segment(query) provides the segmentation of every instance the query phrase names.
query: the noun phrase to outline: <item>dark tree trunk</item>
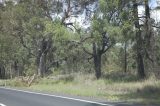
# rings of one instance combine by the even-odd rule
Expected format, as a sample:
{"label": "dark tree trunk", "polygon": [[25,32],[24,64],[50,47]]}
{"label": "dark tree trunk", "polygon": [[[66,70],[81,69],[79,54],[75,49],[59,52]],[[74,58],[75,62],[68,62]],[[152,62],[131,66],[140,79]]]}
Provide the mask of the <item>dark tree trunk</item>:
{"label": "dark tree trunk", "polygon": [[2,65],[0,65],[0,79],[5,79],[5,67]]}
{"label": "dark tree trunk", "polygon": [[38,75],[42,77],[44,77],[44,75],[46,71],[46,55],[47,54],[43,53],[40,58],[38,70]]}
{"label": "dark tree trunk", "polygon": [[18,65],[18,61],[17,60],[13,60],[12,64],[11,62],[10,76],[11,79],[17,76],[19,76]]}
{"label": "dark tree trunk", "polygon": [[134,12],[134,16],[135,22],[134,23],[137,30],[136,31],[136,45],[137,59],[137,66],[138,74],[140,78],[145,78],[146,74],[145,76],[144,62],[143,57],[143,53],[144,49],[143,51],[144,47],[143,48],[144,44],[143,46],[143,40],[141,32],[140,23],[139,25],[138,10],[138,5],[136,0],[133,0],[133,5],[134,3],[133,7],[134,11],[132,12]]}
{"label": "dark tree trunk", "polygon": [[20,72],[19,74],[19,72],[18,61],[19,60],[15,60],[14,62],[14,66],[15,76],[19,77]]}
{"label": "dark tree trunk", "polygon": [[[83,50],[92,57],[88,58],[90,59],[91,58],[93,58],[95,73],[96,78],[98,79],[100,78],[102,73],[101,70],[101,59],[104,53],[106,53],[113,45],[115,43],[113,39],[113,42],[109,37],[107,33],[108,32],[102,32],[101,35],[102,33],[101,39],[102,37],[102,41],[101,44],[94,42],[92,44],[92,51],[93,49],[92,53],[88,51],[83,47]],[[92,38],[92,33],[91,36]]]}
{"label": "dark tree trunk", "polygon": [[138,74],[140,78],[145,78],[146,74],[145,76],[144,66],[143,57],[138,51],[137,57],[137,61],[138,69]]}
{"label": "dark tree trunk", "polygon": [[94,56],[94,60],[95,72],[96,77],[98,80],[101,76],[101,55],[98,54]]}
{"label": "dark tree trunk", "polygon": [[43,38],[43,39],[40,43],[40,45],[37,57],[37,61],[38,73],[37,71],[38,75],[39,76],[44,77],[44,75],[46,72],[47,67],[46,64],[46,58],[49,51],[51,47],[52,41],[51,43],[51,38],[50,37],[48,38]]}
{"label": "dark tree trunk", "polygon": [[127,70],[127,42],[125,40],[125,43],[124,52],[125,50],[124,55],[124,63],[125,61],[124,66],[124,71],[126,74]]}
{"label": "dark tree trunk", "polygon": [[155,40],[152,26],[153,22],[152,24],[152,19],[150,18],[150,14],[149,1],[147,0],[145,0],[145,26],[144,24],[145,29],[144,34],[145,32],[145,44],[146,48],[145,46],[146,50],[146,57],[149,61],[147,62],[151,65],[149,66],[153,72],[155,69],[156,64],[155,53]]}
{"label": "dark tree trunk", "polygon": [[140,30],[136,32],[136,38],[137,42],[136,46],[137,52],[137,64],[138,74],[140,78],[145,78],[146,74],[145,76],[144,62],[144,57],[143,50],[143,46],[142,42],[143,42],[141,34],[141,31]]}
{"label": "dark tree trunk", "polygon": [[137,47],[137,63],[138,73],[139,77],[143,79],[144,78],[146,77],[145,73],[144,64],[144,57],[142,53],[143,53],[143,49],[142,44],[143,46],[142,42],[141,31],[139,30],[140,31],[136,32],[137,43],[136,47],[137,45],[136,49]]}
{"label": "dark tree trunk", "polygon": [[93,55],[94,61],[95,75],[98,80],[101,76],[101,58],[102,54],[101,54],[99,49],[95,43],[93,43]]}
{"label": "dark tree trunk", "polygon": [[36,57],[36,64],[38,69],[36,73],[37,73],[37,75],[41,76],[41,74],[39,70],[40,60],[42,53],[41,48],[40,46]]}
{"label": "dark tree trunk", "polygon": [[40,45],[37,57],[37,62],[38,72],[38,76],[43,77],[45,72],[45,68],[46,70],[45,65],[46,61],[45,63],[46,56],[46,52],[45,51],[47,47],[47,42],[45,41],[45,37],[40,43]]}

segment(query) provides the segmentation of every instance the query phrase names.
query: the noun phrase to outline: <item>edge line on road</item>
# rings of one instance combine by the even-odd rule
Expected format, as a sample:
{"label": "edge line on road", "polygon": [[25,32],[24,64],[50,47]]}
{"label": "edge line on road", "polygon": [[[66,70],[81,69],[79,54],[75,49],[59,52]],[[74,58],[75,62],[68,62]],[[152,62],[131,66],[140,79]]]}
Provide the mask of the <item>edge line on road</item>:
{"label": "edge line on road", "polygon": [[83,102],[96,104],[104,106],[113,106],[113,105],[101,103],[100,102],[96,102],[87,100],[74,98],[62,96],[55,95],[42,93],[37,92],[33,92],[24,90],[12,89],[13,88],[0,87],[0,88],[8,90],[16,91],[21,92],[32,94],[40,95],[53,97],[65,99],[77,101]]}

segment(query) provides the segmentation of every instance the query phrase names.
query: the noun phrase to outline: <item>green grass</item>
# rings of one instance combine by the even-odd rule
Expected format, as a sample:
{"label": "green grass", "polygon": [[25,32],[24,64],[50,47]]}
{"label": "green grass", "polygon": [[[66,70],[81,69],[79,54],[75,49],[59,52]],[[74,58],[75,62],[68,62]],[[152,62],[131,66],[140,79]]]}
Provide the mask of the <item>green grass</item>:
{"label": "green grass", "polygon": [[[70,75],[65,77],[57,76],[56,76],[52,78],[46,78],[40,79],[38,80],[29,87],[26,86],[26,85],[19,81],[15,80],[9,81],[8,79],[6,82],[8,86],[17,87],[21,87],[32,90],[48,92],[56,93],[73,95],[78,96],[82,96],[94,98],[100,98],[105,100],[118,101],[136,102],[146,104],[160,104],[160,80],[155,79],[157,78],[152,78],[144,80],[139,80],[136,76],[130,75],[118,75],[116,78],[114,75],[106,76],[104,78],[97,80],[96,79],[93,75]],[[0,81],[0,85],[5,85],[4,81]]]}

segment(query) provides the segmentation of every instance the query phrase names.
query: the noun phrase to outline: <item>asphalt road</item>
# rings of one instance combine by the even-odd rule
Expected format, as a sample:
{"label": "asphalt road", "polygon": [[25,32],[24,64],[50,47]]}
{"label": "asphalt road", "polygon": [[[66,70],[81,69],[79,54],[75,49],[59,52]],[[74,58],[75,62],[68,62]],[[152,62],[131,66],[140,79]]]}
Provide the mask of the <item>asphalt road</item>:
{"label": "asphalt road", "polygon": [[[103,103],[91,101],[86,100],[82,99],[71,98],[69,97],[60,96],[52,95],[48,94],[38,93],[27,91],[18,90],[6,88],[0,88],[0,106],[138,106],[136,105],[130,104],[113,103]],[[142,105],[137,105],[140,106]]]}
{"label": "asphalt road", "polygon": [[87,101],[79,99],[70,98],[68,97],[64,97],[52,95],[46,94],[36,93],[25,91],[12,90],[10,89],[0,88],[0,103],[1,103],[7,106],[112,106],[110,105],[105,104],[90,102],[92,101]]}

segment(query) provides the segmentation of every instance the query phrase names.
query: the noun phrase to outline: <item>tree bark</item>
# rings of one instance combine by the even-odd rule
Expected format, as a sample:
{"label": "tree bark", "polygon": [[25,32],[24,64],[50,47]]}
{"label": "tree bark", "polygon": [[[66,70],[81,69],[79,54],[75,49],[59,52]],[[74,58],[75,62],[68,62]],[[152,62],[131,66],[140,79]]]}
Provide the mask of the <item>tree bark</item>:
{"label": "tree bark", "polygon": [[0,79],[5,79],[5,67],[2,65],[0,65]]}
{"label": "tree bark", "polygon": [[94,56],[94,60],[95,72],[96,77],[98,80],[101,76],[101,55],[98,54]]}
{"label": "tree bark", "polygon": [[94,61],[95,75],[98,80],[101,76],[101,58],[102,54],[101,54],[99,49],[95,43],[93,43],[93,55]]}
{"label": "tree bark", "polygon": [[138,50],[137,48],[137,60],[138,70],[138,74],[140,77],[141,78],[145,78],[146,75],[145,74],[144,66],[143,57],[139,51]]}
{"label": "tree bark", "polygon": [[155,56],[154,48],[155,46],[155,40],[153,31],[152,24],[150,16],[150,14],[149,1],[147,0],[145,0],[145,21],[144,25],[145,29],[144,34],[145,32],[145,42],[146,46],[145,44],[146,48],[146,56],[149,61],[150,63],[151,61],[151,65],[149,66],[151,66],[151,70],[154,71],[155,65],[155,59],[156,61]]}
{"label": "tree bark", "polygon": [[49,51],[51,47],[52,41],[51,43],[51,38],[47,37],[49,38],[43,38],[43,39],[40,43],[40,45],[37,57],[38,72],[38,76],[43,77],[44,77],[44,75],[46,72],[47,67],[46,64],[46,58]]}
{"label": "tree bark", "polygon": [[143,53],[143,42],[142,44],[143,40],[141,32],[141,30],[139,22],[138,13],[138,5],[136,0],[133,0],[133,8],[134,12],[133,10],[134,14],[134,18],[135,22],[134,22],[136,30],[136,45],[137,59],[137,66],[138,74],[140,78],[145,78],[146,77],[145,72],[144,66]]}
{"label": "tree bark", "polygon": [[19,77],[20,73],[19,71],[18,60],[15,60],[14,62],[14,66],[15,76],[18,77]]}
{"label": "tree bark", "polygon": [[127,42],[125,40],[124,53],[124,63],[125,61],[124,66],[124,71],[126,74],[127,70]]}
{"label": "tree bark", "polygon": [[40,58],[38,70],[38,76],[43,77],[44,77],[44,74],[46,70],[46,54],[44,53],[43,52]]}

